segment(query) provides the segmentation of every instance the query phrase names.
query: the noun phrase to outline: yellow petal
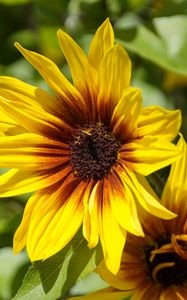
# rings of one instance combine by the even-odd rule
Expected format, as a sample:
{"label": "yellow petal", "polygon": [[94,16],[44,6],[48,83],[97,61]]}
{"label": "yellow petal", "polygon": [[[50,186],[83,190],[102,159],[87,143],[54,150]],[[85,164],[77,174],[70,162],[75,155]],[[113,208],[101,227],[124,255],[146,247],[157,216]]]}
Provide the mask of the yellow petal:
{"label": "yellow petal", "polygon": [[127,184],[132,192],[136,200],[141,204],[143,208],[149,212],[150,214],[154,215],[163,219],[171,219],[177,216],[173,213],[167,209],[157,201],[152,194],[147,191],[145,187],[139,182],[133,171],[128,168],[125,165],[123,170],[121,167],[118,167],[118,174],[125,186]]}
{"label": "yellow petal", "polygon": [[170,141],[174,139],[178,133],[181,125],[181,114],[180,110],[168,110],[164,108],[155,106],[149,106],[151,107],[146,107],[142,109],[142,112],[139,118],[138,123],[138,135],[143,137],[149,135],[154,136],[159,135],[159,137],[163,137]]}
{"label": "yellow petal", "polygon": [[115,45],[107,52],[102,61],[100,65],[99,76],[100,88],[99,92],[98,105],[98,109],[102,119],[108,121],[111,117],[113,113],[114,108],[121,98],[124,89],[129,87],[130,83],[131,73],[131,62],[125,50],[119,45]]}
{"label": "yellow petal", "polygon": [[56,65],[49,59],[35,52],[31,51],[28,50],[22,47],[19,43],[15,43],[15,45],[18,49],[29,62],[34,66],[49,85],[57,94],[60,99],[62,102],[62,106],[65,105],[67,106],[68,110],[72,109],[75,113],[74,112],[74,116],[76,112],[80,117],[85,114],[85,103],[81,95],[65,77],[60,71]]}
{"label": "yellow petal", "polygon": [[114,44],[114,34],[113,29],[108,18],[107,18],[97,30],[92,40],[89,51],[88,60],[91,65],[96,69],[98,69],[103,58],[107,52]]}
{"label": "yellow petal", "polygon": [[109,200],[103,189],[103,185],[100,180],[94,187],[90,197],[89,206],[90,213],[93,221],[97,228],[100,238],[106,264],[108,268],[112,273],[116,274],[119,270],[121,257],[126,238],[126,231],[121,229],[117,223],[114,217]]}
{"label": "yellow petal", "polygon": [[3,110],[0,110],[0,136],[13,135],[14,135],[25,132],[25,129],[20,125],[13,119],[8,116]]}
{"label": "yellow petal", "polygon": [[20,104],[25,105],[25,107],[39,109],[46,109],[51,106],[55,104],[55,98],[45,91],[37,87],[28,84],[22,81],[12,77],[4,76],[0,76],[0,95],[4,97],[8,97],[10,101]]}
{"label": "yellow petal", "polygon": [[95,120],[96,114],[96,103],[95,103],[97,95],[97,90],[95,78],[95,72],[88,63],[88,59],[83,51],[73,39],[67,34],[59,29],[57,33],[61,49],[68,63],[69,67],[71,71],[72,77],[75,85],[83,97],[86,103],[88,109],[89,117],[92,121]]}
{"label": "yellow petal", "polygon": [[15,233],[13,240],[13,249],[15,254],[19,253],[26,245],[27,241],[28,229],[32,215],[33,211],[39,206],[39,203],[43,201],[43,197],[38,197],[38,193],[36,193],[32,196],[31,196],[26,205],[24,211],[23,217],[21,223]]}
{"label": "yellow petal", "polygon": [[[139,218],[145,232],[151,236],[151,237],[156,238],[159,236],[163,236],[167,234],[165,226],[166,222],[163,222],[163,220],[158,218],[154,217],[138,203],[137,206],[138,211],[139,215]],[[145,177],[141,175],[137,174],[136,175],[137,179],[140,184],[141,185],[142,185],[149,194],[151,194],[154,199],[158,201],[159,204],[160,200],[158,196],[154,190],[152,188]],[[171,220],[167,220],[167,224],[171,224],[170,223],[178,220],[178,218],[176,218]],[[176,212],[174,210],[170,209],[172,212]],[[167,206],[165,207],[168,209],[169,209]]]}
{"label": "yellow petal", "polygon": [[146,176],[172,163],[178,159],[181,155],[181,151],[173,144],[162,138],[149,136],[139,139],[134,139],[133,142],[127,143],[121,147],[120,152],[120,157],[129,164],[134,171],[145,176]]}
{"label": "yellow petal", "polygon": [[[49,132],[53,130],[55,131],[55,126],[57,131],[53,133],[57,133],[58,128],[64,126],[64,122],[60,119],[56,117],[58,109],[55,110],[54,108],[57,102],[55,98],[51,96],[46,92],[40,89],[27,84],[19,80],[9,77],[0,77],[0,105],[16,122],[27,129],[32,131],[33,126],[38,127],[43,125],[43,129],[45,132],[45,127],[49,126],[48,127]],[[27,118],[25,118],[25,114],[28,114]],[[29,127],[29,125],[29,119],[31,123]],[[34,122],[35,118],[37,120]]]}
{"label": "yellow petal", "polygon": [[15,136],[1,137],[0,152],[0,167],[5,168],[11,168],[41,170],[52,168],[56,166],[61,165],[68,162],[70,158],[70,152],[68,148],[68,145],[52,140],[46,138],[35,134],[29,133],[23,133]]}
{"label": "yellow petal", "polygon": [[[59,41],[61,49],[67,61],[72,74],[73,79],[76,86],[80,87],[85,85],[84,79],[85,81],[88,70],[88,60],[85,54],[81,48],[79,46],[68,34],[61,30],[58,30],[57,34]],[[82,77],[81,75],[83,75],[83,79]],[[83,88],[79,89],[82,90],[82,89]]]}
{"label": "yellow petal", "polygon": [[68,300],[97,300],[122,300],[127,297],[129,297],[132,293],[133,292],[124,291],[120,291],[115,289],[111,287],[103,289],[102,289],[96,292],[83,296],[68,298]]}
{"label": "yellow petal", "polygon": [[179,215],[180,217],[176,220],[176,224],[173,224],[173,226],[177,226],[178,228],[182,228],[186,219],[187,203],[186,199],[187,193],[187,145],[182,135],[181,136],[177,145],[178,149],[182,152],[182,156],[178,158],[178,160],[172,164],[169,176],[165,185],[161,200],[162,204]]}
{"label": "yellow petal", "polygon": [[76,105],[79,105],[79,101],[73,98],[73,94],[67,99],[57,95],[57,97],[52,96],[48,93],[39,88],[25,83],[17,79],[10,77],[4,76],[0,76],[0,96],[6,98],[10,102],[16,106],[20,105],[24,109],[28,109],[32,111],[39,111],[48,113],[48,119],[54,122],[57,118],[62,119],[66,122],[75,124],[75,122],[80,122],[80,118],[82,121],[82,109],[80,105],[80,114],[76,109]]}
{"label": "yellow petal", "polygon": [[84,209],[85,213],[84,212],[83,227],[83,235],[88,242],[88,246],[91,248],[95,247],[97,245],[99,238],[99,237],[96,226],[93,221],[92,218],[91,213],[90,215],[88,204],[89,204],[89,200],[94,184],[93,182],[90,182],[85,192],[83,200],[84,205]]}
{"label": "yellow petal", "polygon": [[104,193],[108,194],[108,196],[110,200],[111,207],[117,221],[125,230],[131,232],[132,234],[144,236],[144,235],[137,213],[137,211],[133,195],[128,186],[123,184],[120,179],[119,176],[118,178],[114,172],[105,180],[105,188]]}
{"label": "yellow petal", "polygon": [[35,171],[26,171],[14,169],[12,169],[8,171],[0,176],[0,197],[9,197],[23,194],[31,192],[45,188],[50,186],[61,180],[68,175],[72,171],[72,167],[69,166],[59,171],[58,168],[53,170],[49,172]]}
{"label": "yellow petal", "polygon": [[130,88],[125,89],[123,93],[122,97],[116,106],[113,113],[111,123],[111,127],[113,128],[113,132],[116,137],[121,141],[125,140],[126,139],[130,136],[132,137],[133,133],[137,135],[136,128],[137,130],[137,125],[138,117],[140,113],[142,105],[142,97],[141,92],[139,89],[132,87],[128,87]]}
{"label": "yellow petal", "polygon": [[28,232],[27,249],[29,256],[32,261],[41,259],[45,259],[53,255],[62,249],[73,237],[81,225],[83,218],[83,206],[82,199],[87,183],[83,182],[71,175],[55,190],[44,191],[45,195],[44,200],[40,207],[32,213],[32,219],[30,222]]}
{"label": "yellow petal", "polygon": [[52,137],[60,135],[61,136],[63,132],[65,136],[69,136],[70,132],[74,129],[64,122],[64,121],[57,118],[49,113],[48,113],[43,110],[36,109],[35,107],[26,107],[24,104],[20,103],[19,104],[11,100],[7,94],[6,98],[1,96],[0,97],[0,104],[3,110],[12,118],[19,124],[25,128],[25,130],[38,134],[38,133],[49,137],[50,136]]}

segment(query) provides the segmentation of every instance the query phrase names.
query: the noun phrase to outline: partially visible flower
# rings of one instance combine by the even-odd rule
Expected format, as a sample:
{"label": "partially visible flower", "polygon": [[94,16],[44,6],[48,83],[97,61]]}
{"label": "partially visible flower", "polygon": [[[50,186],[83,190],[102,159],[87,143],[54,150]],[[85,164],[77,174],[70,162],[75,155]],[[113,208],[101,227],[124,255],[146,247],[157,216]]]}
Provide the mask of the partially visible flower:
{"label": "partially visible flower", "polygon": [[[103,261],[97,269],[102,278],[110,284],[110,288],[98,291],[95,299],[102,300],[119,300],[125,298],[128,293],[131,294],[131,300],[187,300],[187,200],[187,146],[182,136],[178,142],[178,146],[183,152],[184,156],[180,158],[177,162],[172,165],[171,171],[162,195],[161,203],[178,214],[178,218],[168,221],[159,219],[143,212],[141,216],[145,234],[144,238],[128,235],[123,254],[119,272],[115,275],[108,271]],[[73,299],[88,300],[94,299],[95,294],[91,294],[84,297],[77,297]]]}
{"label": "partially visible flower", "polygon": [[97,31],[91,43],[88,58],[71,37],[62,31],[58,31],[59,42],[71,70],[74,86],[67,80],[54,63],[45,57],[36,53],[25,49],[16,42],[16,46],[30,63],[35,67],[55,92],[53,96],[42,90],[10,77],[0,77],[0,106],[2,113],[13,119],[12,123],[0,121],[3,127],[0,142],[0,167],[13,168],[0,177],[0,197],[6,197],[36,191],[27,203],[22,221],[14,237],[14,253],[20,252],[26,245],[29,256],[32,260],[46,259],[61,250],[72,238],[83,222],[83,235],[88,241],[90,247],[96,246],[100,237],[106,263],[109,269],[114,273],[118,271],[127,231],[143,237],[143,231],[139,220],[136,206],[138,202],[150,213],[165,219],[172,219],[175,215],[161,205],[154,196],[147,191],[139,174],[146,175],[174,162],[180,153],[175,145],[170,142],[178,133],[180,127],[181,117],[179,111],[170,111],[154,106],[142,109],[142,99],[140,90],[130,86],[131,70],[131,62],[125,50],[119,45],[114,45],[114,33],[108,18]]}

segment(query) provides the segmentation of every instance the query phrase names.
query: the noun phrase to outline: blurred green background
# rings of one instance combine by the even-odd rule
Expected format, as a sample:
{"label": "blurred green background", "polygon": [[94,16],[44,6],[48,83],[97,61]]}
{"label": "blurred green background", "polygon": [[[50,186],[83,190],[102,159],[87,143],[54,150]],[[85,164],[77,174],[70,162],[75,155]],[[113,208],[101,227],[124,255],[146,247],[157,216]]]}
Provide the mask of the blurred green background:
{"label": "blurred green background", "polygon": [[[73,36],[76,40],[87,52],[91,38],[98,27],[108,16],[114,28],[116,40],[126,48],[132,60],[133,70],[132,85],[142,88],[145,105],[160,105],[169,109],[181,108],[183,116],[182,132],[187,138],[187,15],[187,0],[102,0],[0,0],[0,74],[16,77],[28,83],[49,89],[38,74],[21,55],[14,46],[14,41],[18,41],[25,47],[43,54],[55,61],[69,79],[70,77],[67,65],[58,45],[56,34],[57,29],[61,28]],[[14,257],[12,250],[12,237],[21,219],[25,203],[29,195],[0,200],[0,300],[7,300],[11,299],[19,287],[29,264],[27,257],[24,252]],[[84,281],[75,286],[71,292],[73,294],[83,294],[105,285],[98,277],[92,274]]]}

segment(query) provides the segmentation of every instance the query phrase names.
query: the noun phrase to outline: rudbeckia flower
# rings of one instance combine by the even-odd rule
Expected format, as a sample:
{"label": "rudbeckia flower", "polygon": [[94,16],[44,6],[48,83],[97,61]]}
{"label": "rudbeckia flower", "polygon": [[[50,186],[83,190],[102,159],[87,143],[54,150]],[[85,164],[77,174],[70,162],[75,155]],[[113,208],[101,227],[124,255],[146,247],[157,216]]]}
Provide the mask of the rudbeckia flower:
{"label": "rudbeckia flower", "polygon": [[97,271],[105,281],[109,283],[110,287],[84,297],[76,297],[71,299],[88,300],[94,299],[105,300],[119,300],[123,299],[127,296],[131,295],[130,300],[186,300],[187,298],[187,200],[187,146],[182,136],[178,143],[178,147],[183,151],[184,156],[180,158],[172,165],[169,177],[163,192],[161,199],[161,203],[179,215],[177,218],[172,220],[162,220],[142,212],[141,216],[143,228],[145,233],[145,237],[140,237],[128,235],[122,258],[121,265],[119,271],[116,275],[112,274],[106,267],[104,261],[100,264]]}
{"label": "rudbeckia flower", "polygon": [[61,30],[57,31],[60,46],[67,61],[72,75],[73,84],[68,81],[53,62],[47,58],[34,52],[27,50],[17,43],[15,45],[29,62],[36,68],[48,84],[54,91],[56,95],[51,95],[45,91],[13,78],[5,77],[0,77],[0,106],[2,113],[8,115],[2,126],[0,149],[0,168],[12,168],[0,177],[0,196],[4,197],[17,195],[34,191],[25,208],[22,221],[14,237],[14,250],[16,254],[26,246],[31,261],[45,259],[60,251],[73,237],[83,223],[83,234],[91,248],[96,246],[100,238],[107,266],[114,274],[118,271],[127,231],[139,236],[143,236],[143,232],[138,216],[136,205],[138,201],[146,210],[152,214],[165,219],[172,219],[176,215],[166,209],[151,195],[142,182],[141,175],[147,175],[175,161],[180,153],[175,145],[170,142],[178,133],[181,121],[180,111],[171,111],[154,106],[142,108],[141,90],[130,86],[131,70],[131,62],[125,50],[119,45],[114,45],[114,33],[108,18],[97,31],[91,43],[88,57],[71,37]]}

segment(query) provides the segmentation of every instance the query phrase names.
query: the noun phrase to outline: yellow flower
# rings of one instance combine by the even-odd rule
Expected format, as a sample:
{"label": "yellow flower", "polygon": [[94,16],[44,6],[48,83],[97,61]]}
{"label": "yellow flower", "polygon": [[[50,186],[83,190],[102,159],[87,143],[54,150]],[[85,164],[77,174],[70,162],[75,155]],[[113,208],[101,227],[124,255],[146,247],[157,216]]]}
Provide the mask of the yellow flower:
{"label": "yellow flower", "polygon": [[87,300],[95,299],[104,300],[120,300],[131,294],[131,300],[183,300],[187,300],[187,200],[187,146],[182,136],[178,142],[178,146],[183,152],[184,156],[172,165],[171,171],[162,195],[161,203],[178,214],[178,218],[168,221],[159,219],[149,215],[145,212],[141,215],[143,227],[145,233],[145,237],[140,237],[129,235],[126,242],[119,271],[116,275],[107,270],[104,262],[101,263],[97,270],[103,279],[109,283],[111,287],[83,297],[72,298],[74,299]]}
{"label": "yellow flower", "polygon": [[[143,231],[138,218],[136,205],[137,201],[148,211],[152,214],[165,219],[170,219],[176,216],[165,208],[147,191],[142,182],[140,175],[147,175],[175,161],[180,153],[175,145],[170,142],[177,134],[180,126],[181,118],[179,111],[170,111],[154,106],[142,108],[141,90],[130,86],[131,70],[131,62],[125,50],[119,45],[114,45],[114,33],[108,18],[97,31],[91,43],[88,58],[71,37],[61,30],[58,31],[59,42],[70,68],[74,85],[67,80],[54,63],[47,58],[34,52],[25,49],[17,43],[15,45],[25,57],[39,72],[56,94],[53,96],[42,90],[10,77],[0,77],[0,109],[8,116],[1,129],[0,168],[13,168],[0,177],[0,197],[6,197],[35,191],[26,206],[22,221],[14,237],[14,253],[20,252],[26,245],[29,256],[32,261],[47,258],[61,250],[72,238],[83,222],[83,234],[91,248],[96,246],[100,238],[107,266],[114,274],[118,271],[127,231],[143,237]],[[11,124],[9,117],[13,120]]]}

